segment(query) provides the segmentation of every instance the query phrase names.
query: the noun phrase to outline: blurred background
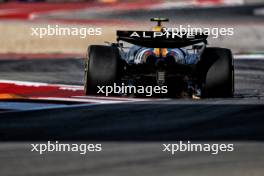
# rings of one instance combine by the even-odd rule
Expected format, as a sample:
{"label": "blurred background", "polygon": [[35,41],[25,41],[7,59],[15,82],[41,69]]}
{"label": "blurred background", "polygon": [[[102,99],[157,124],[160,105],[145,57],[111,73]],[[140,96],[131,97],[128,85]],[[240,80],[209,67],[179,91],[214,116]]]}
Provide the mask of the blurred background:
{"label": "blurred background", "polygon": [[[145,1],[137,0],[57,0],[37,1],[31,0],[27,1],[1,0],[0,9],[0,37],[3,43],[0,47],[0,53],[14,53],[23,54],[32,53],[63,53],[84,54],[89,44],[101,44],[105,41],[115,42],[115,31],[118,29],[150,29],[153,24],[148,21],[152,17],[165,17],[170,18],[170,23],[165,24],[169,26],[190,25],[193,27],[234,27],[234,36],[226,36],[215,39],[209,38],[209,44],[212,46],[221,46],[230,48],[236,53],[256,53],[263,52],[264,42],[263,31],[264,0],[162,0],[149,0]],[[49,25],[55,25],[77,27],[98,27],[102,28],[102,36],[89,36],[82,40],[77,36],[50,36],[41,39],[35,36],[31,36],[31,27],[40,27]]]}

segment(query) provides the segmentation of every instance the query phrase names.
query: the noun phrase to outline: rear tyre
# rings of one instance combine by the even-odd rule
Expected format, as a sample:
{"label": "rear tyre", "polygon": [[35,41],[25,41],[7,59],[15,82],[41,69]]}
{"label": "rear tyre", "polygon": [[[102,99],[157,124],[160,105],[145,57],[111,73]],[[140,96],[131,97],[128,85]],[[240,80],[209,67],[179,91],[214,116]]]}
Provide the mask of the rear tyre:
{"label": "rear tyre", "polygon": [[211,47],[213,48],[206,48],[204,52],[201,57],[201,60],[199,64],[202,81],[202,97],[232,97],[234,93],[234,73],[233,58],[231,50],[223,48],[215,48]]}
{"label": "rear tyre", "polygon": [[89,95],[96,94],[98,90],[99,90],[97,86],[109,86],[114,84],[114,83],[117,79],[118,64],[119,54],[118,48],[113,46],[94,45],[90,45],[87,51],[87,55],[84,62],[85,69],[84,76],[84,91],[86,95]]}

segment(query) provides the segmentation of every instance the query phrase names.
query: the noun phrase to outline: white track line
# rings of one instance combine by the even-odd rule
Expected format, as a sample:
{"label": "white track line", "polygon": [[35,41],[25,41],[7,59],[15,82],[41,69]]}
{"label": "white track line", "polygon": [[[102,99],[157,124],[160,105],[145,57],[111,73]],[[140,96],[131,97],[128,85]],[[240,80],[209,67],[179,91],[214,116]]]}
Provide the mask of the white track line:
{"label": "white track line", "polygon": [[[114,97],[98,96],[73,96],[73,98],[87,99],[91,99],[104,100],[109,100],[124,101],[134,101],[135,99],[135,98],[121,97]],[[137,98],[136,97],[137,101],[147,101],[150,99],[144,98]]]}
{"label": "white track line", "polygon": [[59,84],[46,83],[40,82],[35,82],[25,81],[9,80],[0,80],[0,83],[4,83],[13,84],[21,86],[34,86],[36,87],[43,86],[60,87],[62,88],[60,89],[71,90],[83,90],[83,86],[75,85]]}
{"label": "white track line", "polygon": [[234,54],[234,59],[243,60],[250,60],[255,59],[260,60],[264,60],[264,54],[236,54],[235,56]]}
{"label": "white track line", "polygon": [[102,100],[90,99],[74,98],[66,98],[50,97],[34,97],[29,99],[36,100],[46,100],[55,101],[72,102],[88,103],[99,104],[111,104],[118,103],[131,102],[135,102],[138,100],[136,99],[130,101],[126,101],[110,100]]}

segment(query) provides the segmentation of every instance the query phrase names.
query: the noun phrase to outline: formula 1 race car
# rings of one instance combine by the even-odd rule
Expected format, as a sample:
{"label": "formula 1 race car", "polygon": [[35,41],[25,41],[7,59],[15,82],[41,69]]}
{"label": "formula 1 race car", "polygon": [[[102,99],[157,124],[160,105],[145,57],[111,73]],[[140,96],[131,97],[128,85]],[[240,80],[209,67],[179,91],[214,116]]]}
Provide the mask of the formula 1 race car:
{"label": "formula 1 race car", "polygon": [[[88,47],[87,56],[85,59],[85,73],[84,78],[85,82],[84,86],[86,95],[90,95],[98,93],[98,87],[103,86],[107,86],[115,84],[133,86],[139,85],[146,86],[166,86],[168,90],[165,95],[170,97],[187,96],[200,98],[203,97],[232,97],[234,92],[234,73],[233,58],[231,50],[225,48],[211,47],[207,47],[207,35],[200,33],[190,34],[179,31],[176,32],[171,29],[163,27],[161,23],[169,20],[165,18],[153,18],[150,20],[158,24],[150,31],[117,31],[117,42],[106,45],[91,45]],[[126,44],[131,46],[124,46]]]}

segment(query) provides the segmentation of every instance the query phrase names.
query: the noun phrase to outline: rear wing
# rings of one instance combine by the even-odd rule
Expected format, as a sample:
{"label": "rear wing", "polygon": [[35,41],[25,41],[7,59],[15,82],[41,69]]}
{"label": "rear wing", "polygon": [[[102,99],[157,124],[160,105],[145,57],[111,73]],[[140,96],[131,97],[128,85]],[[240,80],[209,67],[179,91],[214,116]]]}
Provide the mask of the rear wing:
{"label": "rear wing", "polygon": [[188,46],[203,42],[207,44],[207,40],[206,40],[208,36],[204,34],[197,34],[193,36],[191,36],[188,34],[177,33],[167,32],[144,31],[120,31],[118,30],[116,34],[117,34],[117,41],[124,41],[133,44],[145,47],[152,48],[179,48]]}

